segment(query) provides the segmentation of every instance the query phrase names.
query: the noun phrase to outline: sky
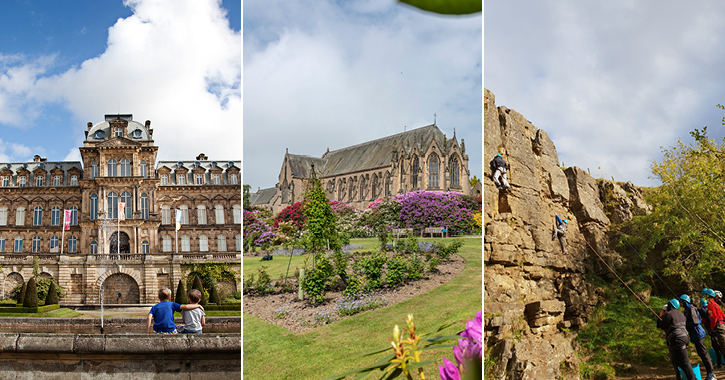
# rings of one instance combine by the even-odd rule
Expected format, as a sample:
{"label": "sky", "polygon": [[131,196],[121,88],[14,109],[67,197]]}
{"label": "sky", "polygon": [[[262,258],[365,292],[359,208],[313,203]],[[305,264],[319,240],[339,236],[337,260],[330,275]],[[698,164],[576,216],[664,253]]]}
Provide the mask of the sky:
{"label": "sky", "polygon": [[241,1],[191,0],[86,0],[62,1],[6,0],[0,7],[0,162],[31,161],[36,154],[53,161],[80,161],[79,147],[83,145],[86,124],[103,122],[105,114],[133,114],[133,119],[142,123],[150,119],[155,145],[159,147],[157,160],[192,160],[202,151],[212,160],[241,160]]}
{"label": "sky", "polygon": [[725,74],[725,25],[720,16],[725,13],[725,3],[712,0],[690,3],[669,0],[653,2],[618,0],[599,2],[522,0],[513,2],[486,1],[484,5],[484,86],[496,96],[496,105],[515,109],[539,128],[546,130],[556,146],[560,161],[566,166],[576,166],[589,171],[595,177],[627,181],[642,186],[658,186],[650,170],[652,162],[661,160],[662,149],[676,145],[678,139],[691,144],[690,131],[708,126],[708,135],[718,140],[725,136],[722,120],[725,115],[716,105],[725,103],[725,87],[720,82],[720,76]]}
{"label": "sky", "polygon": [[482,16],[443,16],[427,13],[392,0],[375,0],[348,2],[321,0],[280,1],[272,0],[245,0],[243,16],[243,44],[244,140],[243,181],[254,190],[276,186],[286,148],[290,153],[320,157],[327,149],[334,150],[432,124],[435,116],[437,125],[450,139],[455,129],[457,140],[465,139],[471,176],[482,176]]}

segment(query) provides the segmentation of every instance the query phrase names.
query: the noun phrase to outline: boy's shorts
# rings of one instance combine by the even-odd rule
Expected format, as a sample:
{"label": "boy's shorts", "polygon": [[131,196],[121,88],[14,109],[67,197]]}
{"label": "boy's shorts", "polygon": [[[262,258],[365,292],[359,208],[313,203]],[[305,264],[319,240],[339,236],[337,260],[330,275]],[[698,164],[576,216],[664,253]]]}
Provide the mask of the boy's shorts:
{"label": "boy's shorts", "polygon": [[155,331],[155,334],[177,334],[177,331],[175,330],[166,332],[159,331]]}

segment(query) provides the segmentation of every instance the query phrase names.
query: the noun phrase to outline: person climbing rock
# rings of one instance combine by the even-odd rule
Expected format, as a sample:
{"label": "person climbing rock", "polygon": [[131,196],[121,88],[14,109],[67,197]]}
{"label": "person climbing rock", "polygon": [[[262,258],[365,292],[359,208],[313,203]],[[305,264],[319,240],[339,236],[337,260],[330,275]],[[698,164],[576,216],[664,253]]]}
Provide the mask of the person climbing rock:
{"label": "person climbing rock", "polygon": [[686,328],[686,318],[684,314],[678,310],[680,302],[676,299],[671,299],[662,309],[660,313],[660,318],[657,322],[657,328],[664,330],[666,335],[666,340],[670,355],[670,359],[676,371],[676,377],[680,380],[680,375],[676,368],[680,367],[685,374],[687,380],[694,380],[695,376],[687,353],[688,335]]}
{"label": "person climbing rock", "polygon": [[691,298],[686,294],[684,294],[679,297],[684,310],[684,314],[686,318],[686,329],[690,337],[690,342],[694,345],[699,356],[705,367],[707,375],[705,380],[714,380],[716,379],[713,368],[713,365],[707,349],[704,343],[704,337],[706,336],[706,332],[700,324],[701,321],[696,307],[691,302]]}
{"label": "person climbing rock", "polygon": [[712,289],[706,288],[702,290],[702,294],[707,300],[707,309],[710,320],[710,324],[707,328],[709,333],[717,340],[717,344],[722,354],[725,355],[725,315],[715,300],[716,294]]}
{"label": "person climbing rock", "polygon": [[[506,173],[508,169],[508,165],[506,163],[503,159],[501,154],[497,154],[494,158],[490,163],[490,168],[492,172],[492,178],[498,189],[501,190],[505,188],[508,191],[510,191],[510,186],[507,180]],[[503,180],[499,182],[499,176]]]}
{"label": "person climbing rock", "polygon": [[[708,333],[711,339],[711,343],[712,347],[715,352],[715,368],[718,369],[722,368],[723,364],[725,364],[725,357],[722,353],[716,338],[712,333]],[[708,314],[707,305],[707,300],[704,298],[700,298],[700,308],[697,309],[703,326],[707,330],[710,324],[710,319]]]}
{"label": "person climbing rock", "polygon": [[568,223],[566,219],[562,219],[556,214],[556,226],[553,233],[552,240],[555,240],[558,236],[563,254],[566,254],[566,252],[563,239],[566,233]]}

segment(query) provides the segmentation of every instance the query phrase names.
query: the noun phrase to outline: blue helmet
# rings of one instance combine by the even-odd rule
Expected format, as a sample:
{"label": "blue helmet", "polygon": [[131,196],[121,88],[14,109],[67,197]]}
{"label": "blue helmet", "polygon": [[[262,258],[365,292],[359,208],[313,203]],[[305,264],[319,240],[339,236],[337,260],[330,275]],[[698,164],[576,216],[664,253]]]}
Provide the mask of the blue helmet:
{"label": "blue helmet", "polygon": [[713,297],[717,296],[716,295],[715,293],[712,289],[706,288],[704,288],[702,291],[702,295],[707,295]]}
{"label": "blue helmet", "polygon": [[703,306],[707,306],[707,300],[705,298],[701,298],[700,301],[700,305]]}
{"label": "blue helmet", "polygon": [[669,301],[669,303],[674,309],[678,309],[680,305],[680,303],[677,299],[673,299]]}
{"label": "blue helmet", "polygon": [[496,157],[502,157],[502,155],[501,154],[497,154]]}
{"label": "blue helmet", "polygon": [[690,298],[687,294],[684,294],[680,296],[680,299],[686,301],[687,303],[691,303],[691,299]]}

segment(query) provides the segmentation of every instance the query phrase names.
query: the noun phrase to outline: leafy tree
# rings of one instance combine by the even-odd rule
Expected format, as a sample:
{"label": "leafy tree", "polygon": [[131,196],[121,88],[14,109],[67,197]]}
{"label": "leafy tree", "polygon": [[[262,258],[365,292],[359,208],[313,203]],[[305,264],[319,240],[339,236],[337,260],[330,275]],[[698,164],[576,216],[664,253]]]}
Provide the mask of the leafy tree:
{"label": "leafy tree", "polygon": [[251,186],[247,184],[243,184],[243,209],[249,211],[253,210],[252,209],[249,198]]}
{"label": "leafy tree", "polygon": [[28,282],[24,300],[23,303],[23,307],[38,307],[38,302],[39,304],[38,298],[36,282],[34,277],[31,277]]}
{"label": "leafy tree", "polygon": [[[309,183],[309,186],[305,195],[305,204],[303,210],[305,221],[304,225],[305,243],[307,250],[314,254],[321,252],[325,249],[339,249],[339,243],[336,222],[336,216],[326,197],[320,181],[313,176]],[[313,261],[315,260],[315,256],[313,256]]]}
{"label": "leafy tree", "polygon": [[479,181],[479,180],[476,176],[475,174],[470,180],[471,186],[472,187],[474,187]]}
{"label": "leafy tree", "polygon": [[174,302],[181,304],[187,304],[189,303],[188,298],[186,293],[186,289],[184,285],[183,280],[180,280],[177,289]]}

